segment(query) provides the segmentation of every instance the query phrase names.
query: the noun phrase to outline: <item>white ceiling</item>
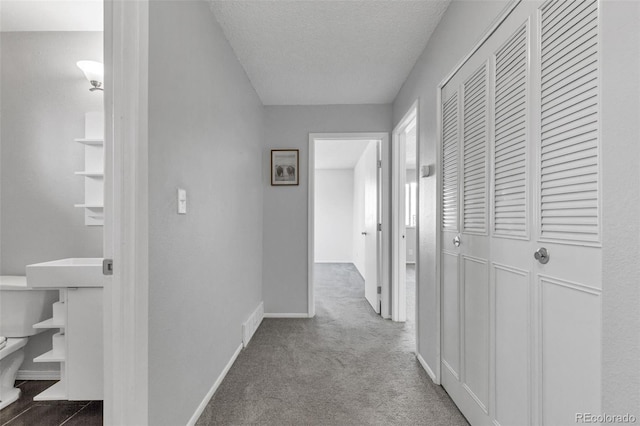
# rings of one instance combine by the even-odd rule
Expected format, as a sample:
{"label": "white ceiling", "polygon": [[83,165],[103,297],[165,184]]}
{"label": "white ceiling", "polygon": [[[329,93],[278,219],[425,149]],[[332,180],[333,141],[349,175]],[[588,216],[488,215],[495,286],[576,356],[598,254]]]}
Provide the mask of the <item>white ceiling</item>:
{"label": "white ceiling", "polygon": [[103,31],[103,0],[0,0],[0,28],[1,32],[18,31]]}
{"label": "white ceiling", "polygon": [[362,140],[316,140],[315,149],[315,169],[353,169],[370,141]]}
{"label": "white ceiling", "polygon": [[449,0],[310,0],[302,1],[258,0],[236,1],[210,0],[213,12],[262,101],[266,105],[369,104],[382,104],[392,102],[449,4]]}

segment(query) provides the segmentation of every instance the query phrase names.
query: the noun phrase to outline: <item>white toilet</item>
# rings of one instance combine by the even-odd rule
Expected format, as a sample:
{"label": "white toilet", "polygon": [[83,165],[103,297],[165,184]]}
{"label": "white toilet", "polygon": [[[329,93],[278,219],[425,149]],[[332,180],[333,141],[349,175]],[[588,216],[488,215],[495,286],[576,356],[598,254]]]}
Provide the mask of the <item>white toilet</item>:
{"label": "white toilet", "polygon": [[0,393],[0,410],[18,399],[21,391],[14,386],[17,373],[24,359],[24,349],[29,337],[43,331],[31,327],[37,323],[52,317],[52,306],[59,298],[59,292],[55,290],[37,290],[27,288],[26,276],[0,276]]}

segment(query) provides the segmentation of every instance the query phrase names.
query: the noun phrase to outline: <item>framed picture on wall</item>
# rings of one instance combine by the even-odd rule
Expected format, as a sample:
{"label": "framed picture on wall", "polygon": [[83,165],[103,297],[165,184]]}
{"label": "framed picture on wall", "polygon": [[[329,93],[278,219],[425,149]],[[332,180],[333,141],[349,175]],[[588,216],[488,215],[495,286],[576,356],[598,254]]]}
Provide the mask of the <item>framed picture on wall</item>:
{"label": "framed picture on wall", "polygon": [[276,186],[299,185],[299,150],[295,149],[276,149],[271,151],[271,185]]}

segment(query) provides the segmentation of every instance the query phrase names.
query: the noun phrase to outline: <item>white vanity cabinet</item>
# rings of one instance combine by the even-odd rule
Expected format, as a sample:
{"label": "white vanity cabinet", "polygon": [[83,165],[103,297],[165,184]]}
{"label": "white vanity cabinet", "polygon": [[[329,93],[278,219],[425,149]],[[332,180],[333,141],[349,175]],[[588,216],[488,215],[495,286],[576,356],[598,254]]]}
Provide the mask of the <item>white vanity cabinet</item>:
{"label": "white vanity cabinet", "polygon": [[60,290],[60,301],[55,303],[53,307],[53,317],[45,321],[34,325],[34,328],[59,329],[61,331],[53,336],[53,349],[46,353],[34,359],[34,362],[60,362],[61,380],[35,397],[35,401],[54,400],[103,400],[103,326],[102,287],[85,287],[75,288],[71,287]]}

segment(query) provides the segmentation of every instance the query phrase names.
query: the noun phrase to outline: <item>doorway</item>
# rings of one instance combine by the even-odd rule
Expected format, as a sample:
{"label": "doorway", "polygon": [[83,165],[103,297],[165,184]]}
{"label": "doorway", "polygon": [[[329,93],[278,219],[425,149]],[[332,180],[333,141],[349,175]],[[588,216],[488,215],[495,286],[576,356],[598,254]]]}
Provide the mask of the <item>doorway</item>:
{"label": "doorway", "polygon": [[418,106],[417,101],[409,110],[394,130],[392,142],[393,158],[392,193],[393,240],[392,245],[392,320],[400,322],[408,322],[415,324],[417,310],[416,299],[417,284],[418,250],[417,238],[418,232],[418,155],[418,123],[417,118]]}
{"label": "doorway", "polygon": [[387,217],[389,195],[383,182],[388,181],[388,173],[383,166],[388,159],[388,135],[383,133],[353,133],[349,134],[309,134],[309,255],[308,259],[309,275],[308,279],[309,305],[308,309],[310,318],[315,315],[315,278],[316,263],[352,264],[354,271],[364,279],[364,296],[374,312],[388,318],[389,314],[389,285],[388,274],[389,266],[388,257],[389,249],[385,249],[386,235],[383,217]]}

